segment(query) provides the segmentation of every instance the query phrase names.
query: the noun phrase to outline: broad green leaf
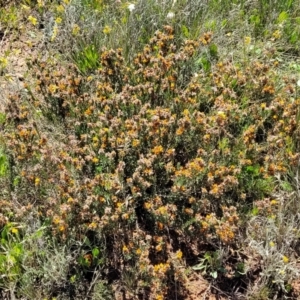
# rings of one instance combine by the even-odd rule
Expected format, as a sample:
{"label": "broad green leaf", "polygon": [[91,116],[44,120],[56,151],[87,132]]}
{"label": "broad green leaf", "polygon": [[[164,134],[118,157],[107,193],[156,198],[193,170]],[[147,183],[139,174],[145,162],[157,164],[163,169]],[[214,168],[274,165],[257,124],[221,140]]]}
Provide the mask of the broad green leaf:
{"label": "broad green leaf", "polygon": [[284,11],[280,13],[278,19],[277,18],[278,23],[282,23],[286,21],[289,17],[288,13],[285,11]]}

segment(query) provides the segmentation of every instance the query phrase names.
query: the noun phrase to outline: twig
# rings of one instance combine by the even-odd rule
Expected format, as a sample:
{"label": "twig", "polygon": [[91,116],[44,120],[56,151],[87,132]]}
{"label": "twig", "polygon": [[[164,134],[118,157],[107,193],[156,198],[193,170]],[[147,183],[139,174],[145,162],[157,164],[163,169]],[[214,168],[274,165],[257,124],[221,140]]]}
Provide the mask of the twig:
{"label": "twig", "polygon": [[84,299],[88,299],[88,297],[93,287],[97,281],[100,275],[100,273],[98,269],[96,276],[94,276],[93,280],[90,285],[86,295],[86,298]]}

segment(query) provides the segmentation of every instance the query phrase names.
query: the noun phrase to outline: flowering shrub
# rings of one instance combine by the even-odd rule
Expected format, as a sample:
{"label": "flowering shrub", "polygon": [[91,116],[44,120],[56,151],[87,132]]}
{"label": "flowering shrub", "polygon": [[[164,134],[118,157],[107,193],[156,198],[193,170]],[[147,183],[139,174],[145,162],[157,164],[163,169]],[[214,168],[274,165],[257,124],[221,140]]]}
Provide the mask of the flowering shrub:
{"label": "flowering shrub", "polygon": [[[78,7],[85,6],[99,16],[109,9],[105,1],[64,1],[59,5],[54,5],[55,19],[50,42],[59,44],[60,30],[72,36],[72,41],[64,41],[76,44],[77,39],[85,42],[73,53],[73,63],[63,63],[55,57],[48,59],[37,57],[28,64],[35,78],[25,79],[22,90],[10,94],[1,123],[0,182],[3,192],[0,209],[0,226],[7,230],[14,224],[28,223],[28,232],[39,232],[35,226],[44,225],[41,235],[46,241],[49,236],[64,254],[63,268],[54,270],[65,282],[56,281],[51,272],[47,273],[53,286],[47,288],[48,294],[56,298],[54,290],[66,286],[72,289],[82,281],[90,285],[81,293],[88,297],[92,290],[105,288],[109,298],[114,292],[107,287],[112,283],[119,282],[124,299],[173,299],[179,295],[183,298],[189,296],[187,271],[203,273],[216,287],[226,280],[229,286],[235,286],[237,282],[255,281],[254,271],[263,271],[262,282],[285,295],[299,273],[291,259],[298,235],[298,218],[293,219],[293,227],[286,223],[288,213],[282,194],[293,199],[300,196],[289,195],[298,183],[296,175],[299,163],[299,103],[296,78],[280,76],[281,63],[271,48],[255,58],[239,60],[221,59],[211,30],[198,36],[195,29],[192,35],[185,26],[170,26],[178,14],[169,9],[165,11],[167,23],[150,38],[141,34],[141,44],[135,48],[136,53],[117,47],[102,47],[84,25],[83,19],[66,24],[73,8],[76,16]],[[16,264],[20,276],[13,276],[12,283],[26,282],[20,262],[33,263],[25,254],[29,250],[40,258],[34,268],[42,267],[48,260],[31,245],[32,236],[39,240],[40,236],[24,231],[25,244]],[[146,15],[139,15],[141,3],[119,3],[118,11],[127,25],[131,19],[144,19]],[[107,39],[116,30],[102,20],[101,35]],[[251,55],[252,38],[247,36],[243,40],[244,54]],[[252,254],[263,259],[262,265],[253,267],[249,258]],[[39,26],[39,16],[25,15],[32,27]],[[13,242],[21,245],[18,230],[9,234]],[[279,236],[286,230],[289,234],[289,241],[283,241]],[[34,274],[32,281],[44,280],[40,274]],[[272,264],[268,259],[269,252],[277,264]],[[296,203],[286,205],[296,212]],[[264,245],[264,237],[270,235],[270,240]],[[2,285],[10,285],[10,281],[0,281]],[[121,12],[123,4],[126,9],[125,17]],[[44,1],[38,1],[40,9]],[[6,259],[1,266],[10,263]],[[278,35],[271,38],[280,39]]]}

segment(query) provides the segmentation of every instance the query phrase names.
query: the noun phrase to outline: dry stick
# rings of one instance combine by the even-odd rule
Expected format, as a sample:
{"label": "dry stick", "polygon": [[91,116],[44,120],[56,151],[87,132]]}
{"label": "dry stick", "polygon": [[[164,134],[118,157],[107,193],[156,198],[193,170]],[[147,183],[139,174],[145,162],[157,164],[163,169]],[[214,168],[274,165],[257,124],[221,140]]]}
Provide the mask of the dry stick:
{"label": "dry stick", "polygon": [[0,45],[3,43],[8,31],[8,29],[6,29],[1,40]]}
{"label": "dry stick", "polygon": [[211,285],[211,287],[219,292],[224,295],[228,297],[231,296],[227,293],[226,293],[215,286]]}
{"label": "dry stick", "polygon": [[100,273],[98,270],[97,273],[92,282],[91,283],[86,295],[86,299],[88,299],[88,297],[93,287],[98,279],[100,275]]}

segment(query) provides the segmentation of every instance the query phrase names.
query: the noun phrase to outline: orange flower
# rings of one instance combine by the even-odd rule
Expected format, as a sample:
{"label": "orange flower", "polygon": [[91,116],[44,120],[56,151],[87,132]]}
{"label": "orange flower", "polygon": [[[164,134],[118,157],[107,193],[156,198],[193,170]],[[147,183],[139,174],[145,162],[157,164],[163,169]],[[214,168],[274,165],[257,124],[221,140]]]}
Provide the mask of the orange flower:
{"label": "orange flower", "polygon": [[159,246],[158,244],[155,248],[157,252],[158,252],[162,251],[162,247],[160,243]]}
{"label": "orange flower", "polygon": [[164,150],[162,146],[160,145],[159,146],[155,146],[152,150],[152,153],[157,155],[161,154]]}
{"label": "orange flower", "polygon": [[163,223],[159,222],[157,222],[157,227],[158,225],[159,230],[163,230],[164,226]]}
{"label": "orange flower", "polygon": [[181,135],[184,133],[184,128],[183,127],[179,127],[176,131],[176,135],[180,136]]}

